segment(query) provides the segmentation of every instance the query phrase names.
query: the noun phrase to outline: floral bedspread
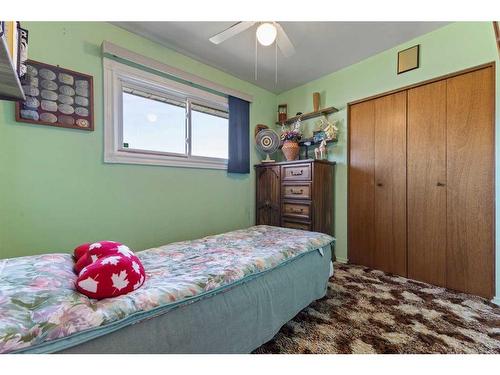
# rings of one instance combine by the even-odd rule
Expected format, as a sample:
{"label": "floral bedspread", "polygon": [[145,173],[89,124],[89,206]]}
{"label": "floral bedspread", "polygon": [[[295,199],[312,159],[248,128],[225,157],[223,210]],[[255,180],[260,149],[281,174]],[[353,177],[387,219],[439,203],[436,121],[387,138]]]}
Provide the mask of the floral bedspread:
{"label": "floral bedspread", "polygon": [[87,297],[77,292],[74,286],[76,276],[73,270],[73,260],[70,254],[49,254],[0,260],[0,353],[5,353],[40,344],[121,320],[133,314],[170,304],[226,286],[253,274],[272,268],[286,260],[305,252],[325,246],[334,240],[325,234],[267,226],[255,226],[250,228],[190,241],[184,241],[142,251],[136,253],[142,262],[146,272],[146,282],[140,289],[125,295],[98,301]]}

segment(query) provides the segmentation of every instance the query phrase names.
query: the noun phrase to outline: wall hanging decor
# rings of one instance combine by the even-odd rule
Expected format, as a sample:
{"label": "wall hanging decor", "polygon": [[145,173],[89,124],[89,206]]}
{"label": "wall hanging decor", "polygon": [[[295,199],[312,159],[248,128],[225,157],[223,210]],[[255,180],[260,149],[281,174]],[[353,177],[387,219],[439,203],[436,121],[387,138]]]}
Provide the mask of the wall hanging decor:
{"label": "wall hanging decor", "polygon": [[399,74],[419,68],[419,45],[414,46],[409,48],[398,52],[398,64],[397,73]]}
{"label": "wall hanging decor", "polygon": [[281,104],[279,105],[278,106],[278,121],[280,124],[285,122],[287,119],[287,104]]}
{"label": "wall hanging decor", "polygon": [[318,92],[314,92],[313,95],[313,112],[318,112],[320,107],[320,93]]}
{"label": "wall hanging decor", "polygon": [[21,82],[27,100],[16,102],[16,121],[42,125],[92,131],[94,130],[93,111],[93,77],[89,75],[31,60],[27,60],[27,71]]}

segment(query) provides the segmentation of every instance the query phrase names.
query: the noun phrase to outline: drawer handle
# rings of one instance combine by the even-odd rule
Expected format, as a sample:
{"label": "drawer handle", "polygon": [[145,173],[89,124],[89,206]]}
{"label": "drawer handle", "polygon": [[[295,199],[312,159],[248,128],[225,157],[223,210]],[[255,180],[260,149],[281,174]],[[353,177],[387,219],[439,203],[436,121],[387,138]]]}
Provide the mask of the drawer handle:
{"label": "drawer handle", "polygon": [[304,194],[303,193],[303,189],[298,190],[290,189],[291,194],[298,195]]}
{"label": "drawer handle", "polygon": [[301,169],[300,171],[296,171],[292,170],[291,172],[292,176],[301,176],[303,174],[303,170]]}
{"label": "drawer handle", "polygon": [[440,182],[437,182],[437,186],[440,187],[446,186],[445,185],[445,184]]}
{"label": "drawer handle", "polygon": [[290,212],[295,213],[303,213],[303,209],[302,208],[300,209],[290,208]]}

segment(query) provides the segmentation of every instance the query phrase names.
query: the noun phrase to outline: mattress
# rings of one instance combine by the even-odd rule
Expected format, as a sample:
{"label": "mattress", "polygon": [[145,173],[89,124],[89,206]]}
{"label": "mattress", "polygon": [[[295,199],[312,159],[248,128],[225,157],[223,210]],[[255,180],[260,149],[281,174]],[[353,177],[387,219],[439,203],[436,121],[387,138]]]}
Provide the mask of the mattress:
{"label": "mattress", "polygon": [[[256,348],[268,336],[314,299],[325,293],[329,270],[329,248],[334,238],[324,234],[266,226],[254,227],[191,241],[184,241],[136,253],[146,269],[147,279],[143,287],[127,295],[99,301],[90,299],[74,291],[75,276],[72,271],[73,262],[69,254],[53,254],[4,260],[0,262],[0,353],[45,353],[65,351],[74,352],[101,352],[104,346],[109,345],[108,352],[127,352],[127,348],[134,352],[151,346],[155,340],[164,344],[151,347],[147,352],[155,352],[154,347],[163,352],[234,352],[244,352]],[[261,312],[259,325],[266,321],[273,323],[251,338],[249,345],[238,347],[211,343],[238,336],[238,330],[227,330],[232,325],[228,320],[239,321],[251,307]],[[273,310],[273,301],[279,301],[279,295],[288,296],[281,304],[286,311]],[[190,334],[184,331],[197,327],[193,322],[208,329],[202,338],[199,330]],[[128,332],[130,336],[129,345],[123,346],[128,340],[121,337]],[[133,345],[138,336],[148,341]],[[308,273],[296,278],[306,268]],[[289,291],[283,289],[296,283]],[[301,269],[301,263],[310,265]]]}

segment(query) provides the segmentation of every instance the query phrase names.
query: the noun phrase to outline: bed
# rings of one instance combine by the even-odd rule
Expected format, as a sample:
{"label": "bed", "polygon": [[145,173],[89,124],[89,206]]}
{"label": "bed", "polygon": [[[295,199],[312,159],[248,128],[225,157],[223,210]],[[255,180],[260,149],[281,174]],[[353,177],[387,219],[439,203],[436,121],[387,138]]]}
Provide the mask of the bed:
{"label": "bed", "polygon": [[74,288],[73,260],[70,254],[49,254],[0,260],[0,353],[248,353],[272,338],[284,324],[313,301],[325,296],[328,279],[332,271],[331,250],[334,238],[325,234],[270,226],[255,226],[191,241],[184,241],[142,251],[136,253],[145,267],[147,278],[144,286],[127,295],[98,301],[79,294]]}

